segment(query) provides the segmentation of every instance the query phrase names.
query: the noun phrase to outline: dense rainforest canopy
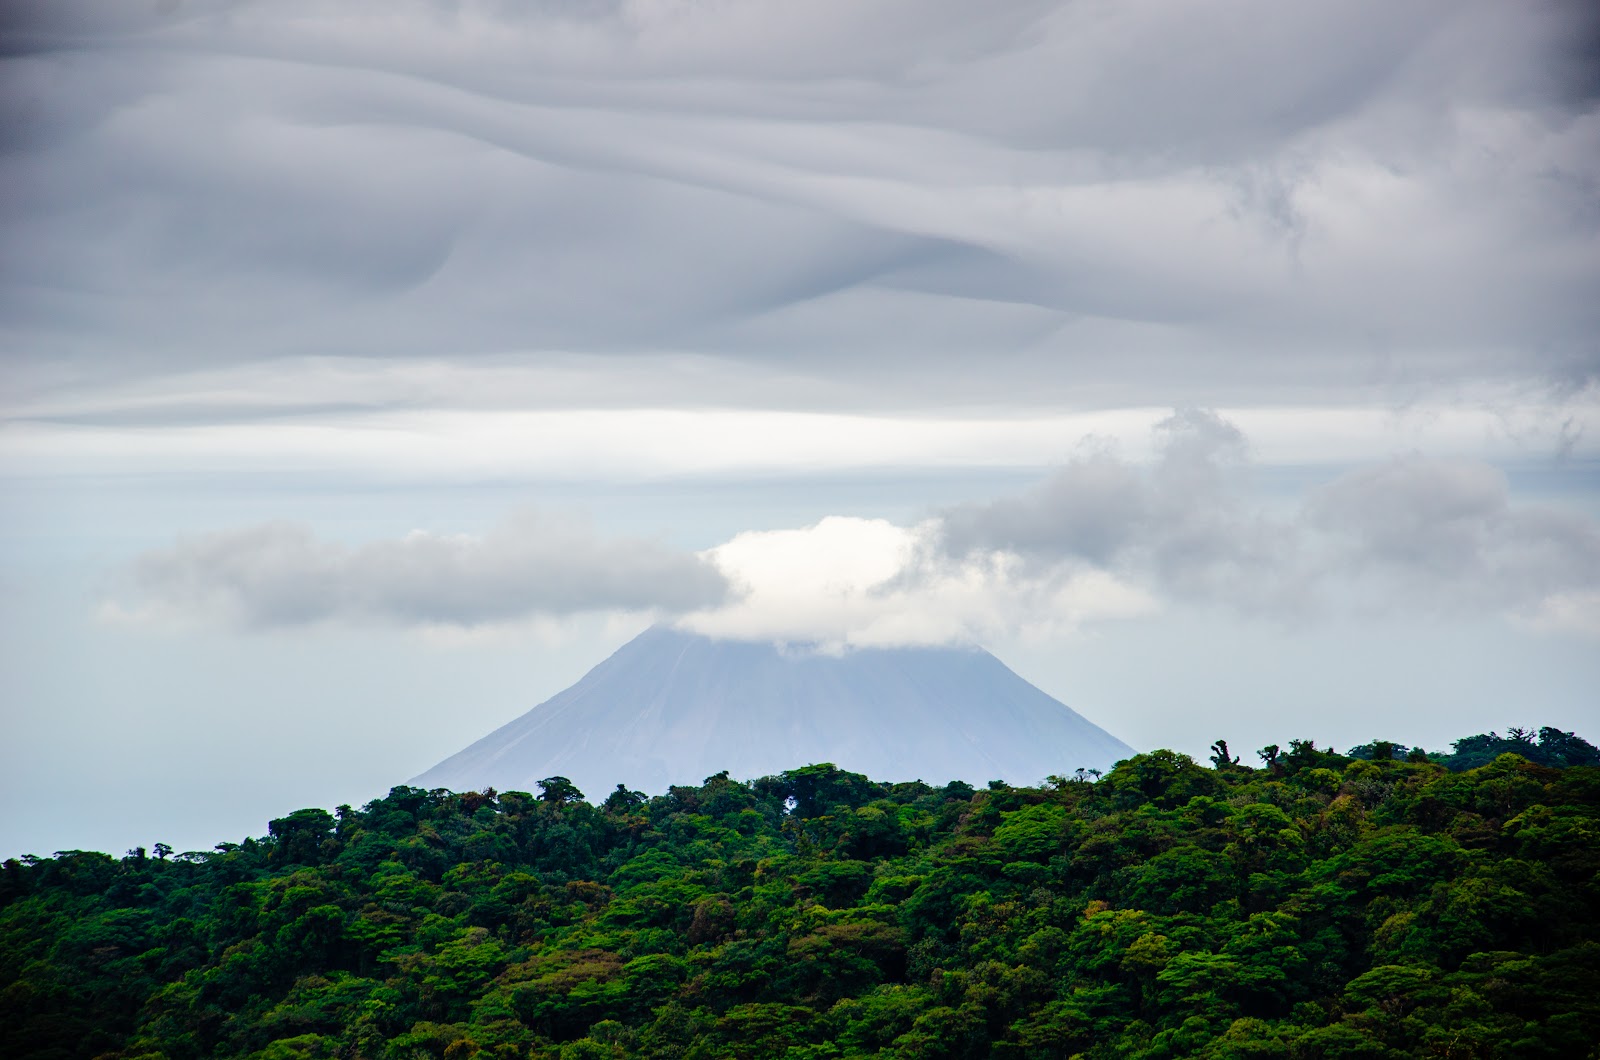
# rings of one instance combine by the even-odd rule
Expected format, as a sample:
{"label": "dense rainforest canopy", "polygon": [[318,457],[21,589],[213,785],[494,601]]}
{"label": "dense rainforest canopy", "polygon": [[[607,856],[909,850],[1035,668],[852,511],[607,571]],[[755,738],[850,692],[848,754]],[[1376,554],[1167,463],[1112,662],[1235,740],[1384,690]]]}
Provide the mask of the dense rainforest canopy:
{"label": "dense rainforest canopy", "polygon": [[1137,755],[1103,776],[1051,777],[1039,787],[886,784],[820,764],[743,784],[723,775],[652,798],[620,788],[595,806],[554,776],[535,794],[398,789],[360,809],[302,810],[271,822],[267,836],[203,853],[134,850],[121,859],[84,851],[6,861],[0,883],[0,1055],[11,1058],[437,1058],[681,1058],[1600,1057],[1600,756],[1580,738],[1549,729],[1458,741],[1455,756],[1431,756],[1379,741],[1344,757],[1299,740],[1242,765],[1219,740],[1209,768],[1170,750]]}

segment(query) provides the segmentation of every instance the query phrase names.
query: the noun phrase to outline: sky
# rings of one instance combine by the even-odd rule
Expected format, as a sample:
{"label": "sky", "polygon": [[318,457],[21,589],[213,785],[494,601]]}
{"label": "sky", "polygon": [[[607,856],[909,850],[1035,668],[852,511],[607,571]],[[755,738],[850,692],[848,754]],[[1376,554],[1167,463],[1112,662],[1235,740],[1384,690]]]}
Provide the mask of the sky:
{"label": "sky", "polygon": [[974,642],[1137,749],[1250,749],[1303,737],[1342,748],[1378,737],[1440,749],[1469,733],[1549,724],[1600,741],[1600,10],[1574,2],[1163,0],[551,0],[22,1],[0,17],[0,855],[236,841],[296,807],[365,803],[560,690],[652,622],[839,651]]}

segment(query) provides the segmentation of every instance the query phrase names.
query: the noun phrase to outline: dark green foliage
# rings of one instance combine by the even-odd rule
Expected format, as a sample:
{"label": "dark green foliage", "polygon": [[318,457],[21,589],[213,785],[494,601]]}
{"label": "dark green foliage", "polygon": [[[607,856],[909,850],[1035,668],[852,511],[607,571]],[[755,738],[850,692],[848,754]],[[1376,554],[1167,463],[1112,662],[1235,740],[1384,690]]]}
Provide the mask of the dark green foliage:
{"label": "dark green foliage", "polygon": [[1575,734],[1544,726],[1535,733],[1531,730],[1512,727],[1504,737],[1495,732],[1470,736],[1453,742],[1451,754],[1431,752],[1386,741],[1376,741],[1351,748],[1346,757],[1370,760],[1403,759],[1413,761],[1433,760],[1453,771],[1465,771],[1486,765],[1503,754],[1516,754],[1536,764],[1562,768],[1573,766],[1600,766],[1600,750]]}
{"label": "dark green foliage", "polygon": [[[301,810],[269,823],[267,837],[174,857],[164,845],[119,859],[85,851],[8,861],[0,874],[0,1055],[21,1060],[621,1058],[896,1058],[1595,1057],[1600,1034],[1600,770],[1586,741],[1551,729],[1459,740],[1451,763],[1497,752],[1463,772],[1381,740],[1344,757],[1303,740],[1263,750],[1261,769],[1245,766],[1218,740],[1209,769],[1168,750],[1133,757],[1104,776],[1054,776],[1042,787],[886,784],[820,764],[742,784],[724,773],[652,798],[619,786],[594,807],[560,776],[539,782],[540,794],[395,789],[361,809]],[[1508,739],[1531,753],[1499,754]]]}

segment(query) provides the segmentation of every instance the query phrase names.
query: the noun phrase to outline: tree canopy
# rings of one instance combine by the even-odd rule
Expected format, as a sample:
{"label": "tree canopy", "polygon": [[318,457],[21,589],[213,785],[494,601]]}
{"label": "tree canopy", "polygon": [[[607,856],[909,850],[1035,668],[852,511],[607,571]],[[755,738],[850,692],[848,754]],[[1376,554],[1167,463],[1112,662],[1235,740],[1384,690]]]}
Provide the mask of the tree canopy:
{"label": "tree canopy", "polygon": [[[651,797],[620,787],[593,806],[563,777],[541,781],[541,793],[397,789],[359,809],[301,810],[270,822],[266,835],[202,852],[61,853],[6,861],[0,876],[0,1056],[36,1060],[411,1058],[748,1058],[1587,1057],[1600,1039],[1600,770],[1584,740],[1546,728],[1537,737],[1469,737],[1442,757],[1376,741],[1355,758],[1294,740],[1246,765],[1219,740],[1210,767],[1168,750],[1133,756],[1099,779],[1081,771],[1029,787],[880,782],[821,763],[744,783],[722,774]],[[1510,740],[1535,751],[1473,758]]]}

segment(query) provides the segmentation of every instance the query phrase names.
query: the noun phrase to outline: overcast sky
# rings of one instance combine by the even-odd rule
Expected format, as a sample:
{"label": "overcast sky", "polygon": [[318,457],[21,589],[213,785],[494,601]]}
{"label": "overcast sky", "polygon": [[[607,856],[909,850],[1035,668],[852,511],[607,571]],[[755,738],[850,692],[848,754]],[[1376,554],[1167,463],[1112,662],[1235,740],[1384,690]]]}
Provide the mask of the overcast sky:
{"label": "overcast sky", "polygon": [[237,839],[298,806],[367,801],[562,688],[650,622],[847,649],[975,641],[1133,746],[1203,752],[1219,736],[1239,750],[1305,736],[1342,746],[1381,737],[1438,748],[1473,731],[1550,724],[1600,737],[1600,12],[1587,3],[1072,0],[567,0],[552,2],[33,0],[0,11],[0,855]]}

